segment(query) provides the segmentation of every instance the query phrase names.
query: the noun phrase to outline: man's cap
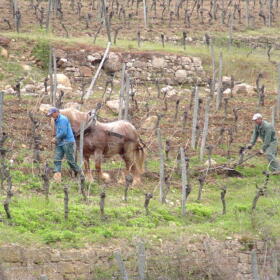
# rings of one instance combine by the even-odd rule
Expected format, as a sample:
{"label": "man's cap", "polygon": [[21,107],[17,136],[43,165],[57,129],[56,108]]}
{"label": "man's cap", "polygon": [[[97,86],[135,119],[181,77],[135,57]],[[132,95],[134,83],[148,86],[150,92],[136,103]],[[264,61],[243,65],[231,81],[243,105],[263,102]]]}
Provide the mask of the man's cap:
{"label": "man's cap", "polygon": [[60,110],[55,107],[53,107],[49,109],[47,115],[48,116],[49,116],[56,112],[60,112],[58,111]]}
{"label": "man's cap", "polygon": [[262,115],[259,113],[257,113],[253,115],[252,120],[254,121],[260,118],[262,118]]}

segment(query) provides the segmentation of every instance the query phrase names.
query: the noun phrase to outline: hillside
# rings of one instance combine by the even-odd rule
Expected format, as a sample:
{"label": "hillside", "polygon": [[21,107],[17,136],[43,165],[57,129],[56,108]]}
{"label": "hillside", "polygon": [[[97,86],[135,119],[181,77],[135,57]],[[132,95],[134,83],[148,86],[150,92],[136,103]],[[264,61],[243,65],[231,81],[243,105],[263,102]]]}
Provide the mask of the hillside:
{"label": "hillside", "polygon": [[[93,1],[75,1],[73,10],[67,1],[62,1],[63,17],[59,11],[51,14],[49,33],[45,29],[47,1],[35,2],[23,1],[17,4],[22,15],[19,32],[9,29],[7,21],[0,23],[0,90],[4,93],[3,128],[8,138],[1,147],[1,201],[9,202],[10,218],[4,207],[0,207],[0,279],[98,279],[125,279],[118,258],[120,252],[130,279],[253,279],[279,279],[279,216],[279,175],[268,175],[269,167],[264,156],[256,153],[261,147],[261,141],[251,150],[245,150],[243,163],[237,164],[240,159],[240,150],[250,139],[254,126],[251,120],[254,113],[259,112],[269,121],[274,120],[278,138],[280,133],[276,105],[279,80],[278,64],[280,53],[277,43],[278,35],[274,32],[279,26],[276,3],[271,27],[263,27],[263,17],[259,16],[261,9],[268,20],[268,4],[261,6],[250,1],[250,27],[246,26],[246,1],[228,1],[227,20],[239,2],[243,17],[238,19],[237,7],[232,44],[228,45],[228,24],[220,24],[223,1],[219,1],[217,19],[210,24],[205,16],[203,24],[198,15],[207,15],[210,8],[207,1],[198,1],[202,7],[190,1],[182,1],[181,16],[176,17],[176,2],[166,7],[166,18],[160,19],[161,8],[168,4],[164,2],[156,10],[158,14],[150,17],[146,29],[141,11],[142,2],[108,3],[107,13],[119,11],[111,17],[113,31],[121,27],[89,99],[82,98],[97,70],[107,45],[106,29],[104,25],[93,44],[93,38],[101,23],[97,19],[100,3]],[[96,108],[97,104],[102,103],[97,117],[99,122],[111,122],[118,119],[119,111],[116,107],[122,85],[122,67],[125,63],[130,82],[129,97],[129,120],[136,128],[146,152],[145,169],[141,184],[129,186],[125,201],[125,182],[120,182],[125,165],[117,155],[102,162],[103,170],[110,175],[110,181],[98,180],[92,155],[91,162],[93,182],[86,180],[84,197],[80,191],[79,180],[72,175],[64,159],[61,184],[52,180],[53,155],[55,145],[51,145],[51,124],[42,108],[51,102],[48,77],[50,50],[56,55],[57,73],[66,75],[67,81],[58,83],[57,97],[64,91],[61,108],[72,106],[86,112]],[[184,148],[188,165],[188,178],[186,206],[186,215],[182,215],[182,170],[178,155],[180,147]],[[160,198],[160,152],[158,138],[159,127],[163,148],[165,180],[163,185],[166,195],[164,204]],[[207,102],[209,102],[209,129],[203,159],[200,154]],[[195,147],[192,148],[193,121],[196,107],[195,92],[199,93]],[[0,4],[5,19],[12,25],[13,19],[9,1]],[[211,80],[213,76],[213,50],[216,70],[214,92],[211,92]],[[184,22],[183,10],[192,13],[190,26]],[[205,32],[212,38],[212,47],[207,45],[203,39]],[[100,210],[102,193],[106,193],[104,213]],[[181,33],[187,29],[186,46],[182,45]],[[153,194],[148,207],[144,207],[146,194]],[[222,92],[221,106],[217,109],[217,93]],[[30,112],[38,122],[35,131],[30,118]],[[145,248],[146,261],[141,260],[143,243]],[[155,13],[154,7],[148,7],[148,15]],[[42,174],[50,181],[47,189]],[[137,31],[141,31],[141,42],[137,41]],[[222,71],[218,72],[222,55],[223,62]],[[69,203],[69,212],[65,214],[65,203]],[[166,40],[163,46],[160,34],[164,34]],[[40,157],[39,162],[33,160],[37,152]],[[44,15],[40,26],[40,8]],[[225,209],[220,198],[225,195]],[[258,193],[256,207],[251,209]],[[141,269],[145,271],[145,278],[141,278]],[[69,202],[64,196],[68,190]],[[263,96],[259,93],[264,84]]]}

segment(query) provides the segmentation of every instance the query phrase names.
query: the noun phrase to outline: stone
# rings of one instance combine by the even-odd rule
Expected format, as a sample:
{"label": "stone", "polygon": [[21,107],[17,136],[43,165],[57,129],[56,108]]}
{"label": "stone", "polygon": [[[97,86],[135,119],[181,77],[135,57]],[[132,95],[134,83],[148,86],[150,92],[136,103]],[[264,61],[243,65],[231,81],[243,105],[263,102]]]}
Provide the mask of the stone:
{"label": "stone", "polygon": [[223,76],[222,79],[222,83],[224,88],[230,88],[231,86],[231,77],[225,76]]}
{"label": "stone", "polygon": [[115,113],[118,113],[120,108],[119,104],[119,100],[110,100],[106,102],[106,106],[110,109]]}
{"label": "stone", "polygon": [[103,68],[105,72],[110,73],[114,73],[120,71],[122,67],[122,61],[120,55],[119,55],[115,53],[110,53],[106,60],[105,61],[103,65]]}
{"label": "stone", "polygon": [[[218,164],[217,163],[215,160],[211,159],[210,162],[211,162],[211,166]],[[209,160],[207,160],[206,162],[205,160],[204,166],[209,167]]]}
{"label": "stone", "polygon": [[87,77],[92,77],[92,71],[90,67],[85,66],[81,66],[80,68],[80,72],[82,76]]}
{"label": "stone", "polygon": [[0,52],[0,56],[5,57],[3,58],[8,58],[9,56],[8,50],[4,48],[1,48]]}
{"label": "stone", "polygon": [[198,57],[192,57],[193,62],[194,66],[199,67],[202,65],[202,62],[200,58]]}
{"label": "stone", "polygon": [[227,88],[227,89],[223,91],[223,96],[226,97],[230,97],[231,93],[231,89],[229,88]]}
{"label": "stone", "polygon": [[255,94],[256,92],[254,87],[250,85],[245,83],[240,83],[242,84],[238,84],[234,86],[233,90],[233,94],[243,94],[247,95],[251,94]]}
{"label": "stone", "polygon": [[187,80],[187,71],[182,69],[183,70],[177,70],[175,73],[175,80],[179,83],[185,83]]}
{"label": "stone", "polygon": [[97,53],[96,53],[92,55],[88,55],[87,57],[87,61],[92,62],[90,63],[100,62],[102,58],[101,54]]}
{"label": "stone", "polygon": [[57,75],[56,73],[57,81],[58,86],[59,84],[65,86],[63,87],[71,88],[71,84],[70,80],[66,75],[62,73],[58,73]]}
{"label": "stone", "polygon": [[162,88],[160,92],[164,95],[165,95],[170,91],[174,89],[172,86],[168,85],[167,86]]}
{"label": "stone", "polygon": [[11,87],[7,88],[4,90],[4,93],[9,94],[15,94],[15,90]]}
{"label": "stone", "polygon": [[68,108],[79,110],[81,110],[81,104],[74,102],[69,102],[63,105],[65,106],[63,106],[65,109]]}
{"label": "stone", "polygon": [[45,114],[47,114],[48,110],[52,107],[54,107],[52,105],[48,104],[41,104],[39,108],[39,112],[40,111]]}
{"label": "stone", "polygon": [[2,246],[4,247],[0,247],[0,263],[17,263],[22,261],[22,251],[21,247],[17,246]]}
{"label": "stone", "polygon": [[77,250],[69,250],[65,252],[63,250],[61,253],[61,260],[66,261],[81,261],[83,258],[83,256],[81,252]]}
{"label": "stone", "polygon": [[[73,92],[73,91],[72,87],[68,87],[61,84],[58,84],[57,87],[57,95],[59,95],[59,92],[62,91],[65,93],[63,94],[69,94]],[[50,87],[49,85],[47,89],[48,91],[50,94]]]}
{"label": "stone", "polygon": [[36,89],[37,89],[35,85],[32,84],[28,84],[24,86],[23,89],[24,90],[28,93],[35,93]]}
{"label": "stone", "polygon": [[64,275],[65,274],[73,274],[75,273],[75,269],[76,269],[74,265],[70,262],[60,262],[58,265],[58,267]]}
{"label": "stone", "polygon": [[193,62],[192,61],[189,57],[182,57],[181,60],[182,60],[182,64],[185,65],[189,65]]}
{"label": "stone", "polygon": [[30,72],[32,69],[32,67],[30,65],[24,64],[23,63],[22,67],[24,71],[26,71]]}
{"label": "stone", "polygon": [[161,69],[167,66],[165,59],[162,57],[153,56],[152,59],[152,66],[156,68]]}
{"label": "stone", "polygon": [[4,47],[8,47],[11,41],[11,39],[1,36],[0,37],[0,46]]}
{"label": "stone", "polygon": [[67,72],[77,72],[78,70],[78,68],[74,67],[66,67],[65,70]]}
{"label": "stone", "polygon": [[57,63],[57,67],[64,67],[68,66],[68,60],[65,58],[60,58]]}
{"label": "stone", "polygon": [[145,120],[143,122],[142,126],[141,126],[143,129],[152,130],[156,128],[157,120],[158,122],[158,117],[156,116],[151,116],[149,117]]}
{"label": "stone", "polygon": [[148,66],[147,65],[145,62],[141,61],[136,61],[133,63],[133,67],[136,68],[144,69]]}

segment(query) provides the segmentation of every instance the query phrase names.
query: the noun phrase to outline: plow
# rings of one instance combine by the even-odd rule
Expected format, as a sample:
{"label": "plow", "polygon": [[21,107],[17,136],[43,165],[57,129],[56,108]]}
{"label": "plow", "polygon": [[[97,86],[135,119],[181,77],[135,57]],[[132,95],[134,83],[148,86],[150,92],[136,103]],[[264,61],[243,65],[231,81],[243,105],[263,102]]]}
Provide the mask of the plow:
{"label": "plow", "polygon": [[[241,146],[239,150],[239,157],[237,161],[233,162],[228,162],[224,164],[216,166],[205,168],[201,170],[199,170],[199,174],[200,173],[206,172],[206,174],[211,173],[224,174],[230,177],[243,177],[243,175],[237,170],[235,169],[239,166],[240,166],[251,159],[261,154],[260,153],[259,151],[258,151],[248,155],[246,155],[246,151],[249,149],[245,146]],[[269,174],[280,174],[280,171],[276,171],[278,172],[273,172]]]}

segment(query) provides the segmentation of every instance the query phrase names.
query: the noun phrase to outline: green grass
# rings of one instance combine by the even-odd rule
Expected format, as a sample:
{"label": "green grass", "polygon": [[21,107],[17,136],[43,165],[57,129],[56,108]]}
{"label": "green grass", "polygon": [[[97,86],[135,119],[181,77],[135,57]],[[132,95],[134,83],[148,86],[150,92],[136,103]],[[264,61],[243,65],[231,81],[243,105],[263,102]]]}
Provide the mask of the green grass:
{"label": "green grass", "polygon": [[[99,213],[99,194],[103,187],[95,183],[91,185],[91,194],[89,203],[83,203],[77,191],[77,185],[74,181],[64,182],[70,186],[69,220],[64,220],[63,197],[62,186],[51,185],[51,193],[49,201],[45,201],[44,195],[39,178],[17,171],[12,171],[13,181],[16,186],[21,185],[20,194],[16,194],[13,198],[10,206],[12,217],[11,221],[6,220],[4,210],[0,207],[0,215],[3,221],[0,225],[0,242],[21,242],[25,243],[36,242],[61,247],[82,247],[86,244],[99,242],[104,243],[110,242],[110,238],[132,240],[136,237],[148,238],[154,240],[166,238],[173,239],[181,235],[206,234],[221,239],[234,235],[245,236],[249,235],[255,238],[260,238],[268,235],[273,238],[280,234],[279,225],[280,215],[278,181],[276,177],[272,177],[268,187],[268,194],[259,200],[255,214],[252,219],[251,206],[256,191],[255,183],[262,184],[264,179],[262,174],[263,160],[258,160],[255,167],[242,167],[238,169],[245,176],[241,178],[224,178],[220,176],[215,180],[211,180],[205,184],[201,201],[197,203],[198,182],[196,178],[191,178],[192,192],[187,202],[187,216],[182,218],[180,203],[181,198],[180,189],[180,180],[172,178],[171,190],[167,197],[167,204],[160,204],[158,197],[159,190],[154,186],[158,183],[150,179],[144,179],[143,188],[130,189],[127,204],[122,200],[124,187],[119,185],[106,187],[106,205],[105,210],[106,218],[102,219]],[[220,197],[220,188],[223,184],[227,186],[227,215],[221,215],[222,208]],[[151,192],[155,189],[154,198],[150,201],[150,214],[147,216],[143,207],[145,192]],[[147,166],[154,167],[155,172],[158,167],[155,161],[151,161]],[[31,194],[29,189],[36,190],[36,193]],[[221,163],[226,159],[220,158]]]}
{"label": "green grass", "polygon": [[33,66],[30,72],[26,72],[23,68],[19,61],[9,58],[8,59],[1,57],[0,56],[0,86],[2,85],[1,84],[6,85],[10,85],[14,86],[16,83],[20,78],[24,78],[23,83],[23,84],[27,84],[31,81],[41,81],[44,76],[45,78],[46,74],[43,70]]}

